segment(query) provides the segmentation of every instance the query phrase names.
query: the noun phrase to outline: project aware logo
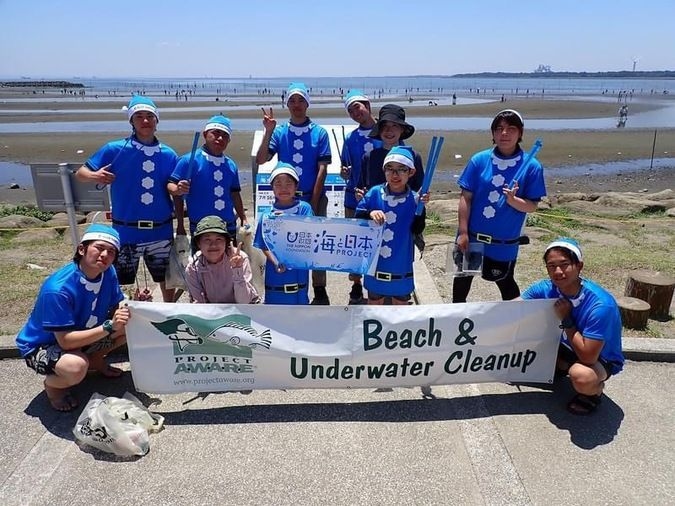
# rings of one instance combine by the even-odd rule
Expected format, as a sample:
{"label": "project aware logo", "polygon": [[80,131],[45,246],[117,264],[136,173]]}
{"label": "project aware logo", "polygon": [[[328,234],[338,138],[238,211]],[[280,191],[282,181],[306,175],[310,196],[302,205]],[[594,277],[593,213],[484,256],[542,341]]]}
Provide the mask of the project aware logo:
{"label": "project aware logo", "polygon": [[181,313],[161,322],[151,322],[153,326],[173,342],[174,356],[189,355],[224,355],[251,358],[253,348],[270,348],[272,338],[270,329],[266,329],[259,334],[252,326],[250,317],[241,314],[229,315],[215,319],[207,319]]}

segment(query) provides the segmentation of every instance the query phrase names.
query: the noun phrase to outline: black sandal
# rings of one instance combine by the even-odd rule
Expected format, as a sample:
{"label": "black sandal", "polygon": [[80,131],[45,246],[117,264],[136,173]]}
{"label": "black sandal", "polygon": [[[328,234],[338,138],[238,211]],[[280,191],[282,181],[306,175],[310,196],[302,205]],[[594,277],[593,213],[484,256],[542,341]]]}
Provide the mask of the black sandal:
{"label": "black sandal", "polygon": [[581,416],[589,415],[595,411],[601,402],[601,395],[593,395],[591,396],[583,394],[577,394],[567,403],[567,410],[574,415],[583,415]]}

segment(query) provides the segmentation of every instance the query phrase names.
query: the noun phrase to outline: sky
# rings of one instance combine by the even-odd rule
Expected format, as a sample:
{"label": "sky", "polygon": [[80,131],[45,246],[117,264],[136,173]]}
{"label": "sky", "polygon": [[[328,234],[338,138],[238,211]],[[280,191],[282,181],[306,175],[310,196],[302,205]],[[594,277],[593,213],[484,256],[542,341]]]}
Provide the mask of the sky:
{"label": "sky", "polygon": [[382,0],[222,0],[218,1],[138,0],[0,0],[0,78],[145,77],[300,77],[434,75],[495,71],[510,72],[531,72],[542,63],[555,71],[605,71],[636,70],[675,70],[675,2],[671,0],[536,0],[418,0],[414,1]]}

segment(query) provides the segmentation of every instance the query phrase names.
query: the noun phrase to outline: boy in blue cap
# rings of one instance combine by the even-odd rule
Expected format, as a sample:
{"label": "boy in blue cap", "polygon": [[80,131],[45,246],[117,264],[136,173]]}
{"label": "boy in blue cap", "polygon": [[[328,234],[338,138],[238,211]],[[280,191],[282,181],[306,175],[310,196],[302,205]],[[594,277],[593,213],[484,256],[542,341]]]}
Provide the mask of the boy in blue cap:
{"label": "boy in blue cap", "polygon": [[121,371],[106,364],[105,356],[126,342],[125,327],[130,317],[128,307],[118,307],[123,298],[115,269],[112,265],[120,251],[120,236],[114,228],[100,224],[93,224],[86,230],[71,262],[48,277],[41,286],[36,302],[27,322],[16,337],[17,346],[27,365],[37,373],[45,376],[44,389],[51,406],[58,411],[70,411],[79,404],[69,389],[83,380],[90,368],[96,370],[108,377],[118,377]]}
{"label": "boy in blue cap", "polygon": [[414,155],[412,149],[406,146],[393,146],[384,159],[383,170],[386,183],[372,187],[359,202],[356,211],[356,218],[368,218],[385,227],[375,275],[365,275],[365,287],[368,291],[368,305],[408,305],[414,288],[413,266],[414,256],[414,235],[422,233],[425,227],[425,209],[419,217],[415,214],[419,198],[426,204],[429,200],[428,193],[421,196],[410,188],[409,182],[415,173]]}
{"label": "boy in blue cap", "polygon": [[[206,216],[218,216],[226,222],[228,234],[235,241],[237,230],[235,212],[241,221],[242,227],[248,224],[241,196],[241,187],[236,163],[224,154],[230,141],[232,131],[230,119],[218,114],[208,120],[203,130],[204,145],[196,151],[191,167],[189,163],[192,153],[188,153],[181,157],[169,179],[167,188],[170,194],[178,197],[185,196],[189,220],[190,234],[194,233],[196,225]],[[185,233],[183,220],[179,219],[177,227],[177,234]]]}
{"label": "boy in blue cap", "polygon": [[[374,149],[382,146],[382,141],[368,136],[376,123],[371,111],[370,99],[360,90],[353,89],[344,97],[344,105],[351,119],[358,124],[358,128],[348,133],[345,137],[341,155],[341,177],[346,180],[344,203],[345,217],[350,218],[354,216],[358,202],[355,192],[360,178],[362,158]],[[362,276],[355,274],[349,274],[349,278],[352,282],[352,287],[349,296],[349,304],[359,304],[363,302]]]}
{"label": "boy in blue cap", "polygon": [[560,321],[561,334],[556,369],[556,376],[568,375],[576,394],[567,405],[567,410],[576,415],[588,415],[596,410],[601,401],[605,381],[622,370],[624,362],[621,339],[622,327],[620,312],[614,297],[606,290],[595,282],[580,276],[584,265],[581,249],[577,241],[564,237],[557,239],[548,245],[544,254],[544,261],[549,278],[535,283],[522,294],[521,299],[556,299],[554,310]]}
{"label": "boy in blue cap", "polygon": [[[307,115],[307,110],[310,104],[309,92],[303,83],[291,83],[287,89],[286,104],[290,114],[290,121],[278,126],[271,107],[268,114],[263,110],[264,135],[256,156],[256,163],[262,164],[268,161],[276,154],[279,161],[290,165],[294,168],[299,178],[297,189],[300,200],[310,203],[315,215],[326,216],[328,202],[324,187],[328,164],[332,162],[328,134],[324,128],[313,122]],[[326,271],[312,271],[312,282],[315,297],[311,304],[327,305],[330,303],[326,290]]]}
{"label": "boy in blue cap", "polygon": [[[308,290],[309,271],[298,269],[288,269],[280,263],[266,245],[262,235],[262,215],[257,225],[254,246],[262,250],[266,257],[265,272],[265,304],[278,304],[305,305],[309,303]],[[279,162],[270,175],[270,182],[275,198],[270,215],[290,215],[313,216],[312,207],[306,202],[296,197],[299,178],[294,168],[289,164]]]}
{"label": "boy in blue cap", "polygon": [[133,131],[128,138],[109,142],[103,146],[78,169],[76,176],[78,180],[103,186],[110,184],[113,226],[120,234],[121,248],[116,260],[116,269],[122,286],[135,283],[139,261],[142,256],[153,280],[160,284],[164,302],[173,302],[174,290],[165,289],[165,278],[173,236],[173,221],[174,207],[183,203],[173,201],[166,188],[168,180],[175,167],[177,156],[173,149],[159,142],[155,136],[159,113],[153,101],[145,96],[133,96],[127,108],[127,115]]}

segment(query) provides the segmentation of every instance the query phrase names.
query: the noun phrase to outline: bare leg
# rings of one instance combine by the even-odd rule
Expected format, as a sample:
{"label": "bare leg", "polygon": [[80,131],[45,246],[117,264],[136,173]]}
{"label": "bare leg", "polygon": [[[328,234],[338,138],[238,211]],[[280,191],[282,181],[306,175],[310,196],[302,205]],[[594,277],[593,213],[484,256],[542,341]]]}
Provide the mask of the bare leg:
{"label": "bare leg", "polygon": [[77,401],[70,392],[69,388],[80,383],[85,377],[88,367],[88,360],[83,354],[77,353],[65,353],[58,361],[54,369],[55,373],[46,376],[44,382],[44,389],[52,407],[59,411],[70,411],[78,405]]}
{"label": "bare leg", "polygon": [[161,282],[159,283],[164,303],[165,302],[175,302],[175,289],[168,289],[166,288],[166,284],[165,282]]}
{"label": "bare leg", "polygon": [[124,333],[116,333],[111,347],[103,350],[98,351],[88,355],[90,367],[90,370],[94,370],[102,374],[104,377],[113,378],[119,377],[123,372],[121,369],[110,366],[104,358],[114,350],[126,343],[126,337]]}

